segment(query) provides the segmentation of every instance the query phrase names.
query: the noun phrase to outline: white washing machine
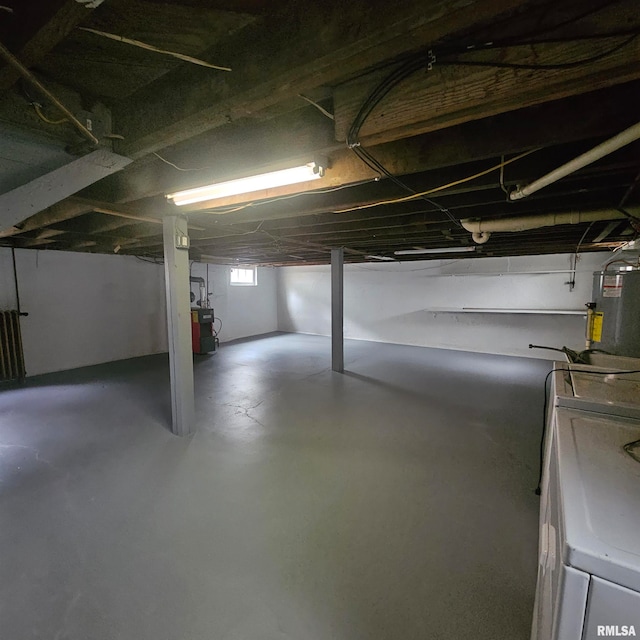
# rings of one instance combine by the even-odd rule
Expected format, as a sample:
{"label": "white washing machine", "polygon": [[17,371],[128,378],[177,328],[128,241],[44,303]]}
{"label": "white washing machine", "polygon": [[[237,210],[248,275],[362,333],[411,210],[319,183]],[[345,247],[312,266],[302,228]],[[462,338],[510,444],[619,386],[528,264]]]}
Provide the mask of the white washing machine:
{"label": "white washing machine", "polygon": [[[554,362],[552,382],[550,389],[543,449],[542,476],[540,503],[540,526],[546,510],[546,500],[549,492],[545,488],[549,473],[551,434],[555,427],[555,415],[559,407],[632,418],[640,421],[640,359],[600,354],[593,354],[599,365],[580,365]],[[621,375],[611,374],[616,371],[633,371],[637,373]]]}
{"label": "white washing machine", "polygon": [[542,491],[538,580],[532,632],[532,640],[593,640],[604,637],[640,637],[640,463],[624,450],[624,445],[640,439],[640,420],[622,416],[555,406],[552,413],[547,440],[547,456]]}
{"label": "white washing machine", "polygon": [[[640,359],[615,356],[600,356],[598,366],[561,363],[554,363],[553,384],[552,382],[550,408],[552,411],[554,406],[572,408],[640,419]],[[610,372],[630,370],[639,373],[616,375]]]}

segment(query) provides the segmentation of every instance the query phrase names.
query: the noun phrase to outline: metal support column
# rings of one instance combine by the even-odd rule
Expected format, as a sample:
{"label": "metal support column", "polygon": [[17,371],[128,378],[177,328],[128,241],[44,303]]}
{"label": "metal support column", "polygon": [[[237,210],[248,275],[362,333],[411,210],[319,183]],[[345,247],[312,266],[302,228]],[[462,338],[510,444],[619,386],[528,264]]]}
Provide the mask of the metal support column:
{"label": "metal support column", "polygon": [[172,430],[174,434],[182,436],[191,433],[194,427],[195,411],[192,345],[191,344],[189,262],[187,220],[181,216],[167,216],[163,221],[164,256],[169,350],[172,409]]}
{"label": "metal support column", "polygon": [[344,282],[343,278],[344,248],[333,248],[331,251],[331,301],[332,319],[331,330],[332,352],[332,369],[337,372],[344,373],[344,351],[343,328],[343,296]]}

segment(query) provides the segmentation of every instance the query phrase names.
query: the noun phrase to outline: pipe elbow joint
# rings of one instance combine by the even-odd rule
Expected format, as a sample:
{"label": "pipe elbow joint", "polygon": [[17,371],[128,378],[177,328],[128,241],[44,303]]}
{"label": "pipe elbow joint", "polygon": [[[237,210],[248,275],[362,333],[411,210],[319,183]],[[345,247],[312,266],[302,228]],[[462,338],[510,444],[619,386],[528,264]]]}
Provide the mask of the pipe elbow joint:
{"label": "pipe elbow joint", "polygon": [[472,237],[473,241],[477,244],[483,244],[487,242],[491,236],[491,232],[485,231],[476,231],[472,233]]}

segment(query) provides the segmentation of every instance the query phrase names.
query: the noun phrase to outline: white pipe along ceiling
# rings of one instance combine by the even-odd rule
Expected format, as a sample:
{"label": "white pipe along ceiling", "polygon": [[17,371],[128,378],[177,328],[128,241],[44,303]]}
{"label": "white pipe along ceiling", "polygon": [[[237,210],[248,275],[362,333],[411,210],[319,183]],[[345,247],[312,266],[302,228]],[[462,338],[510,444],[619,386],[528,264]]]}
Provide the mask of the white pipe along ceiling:
{"label": "white pipe along ceiling", "polygon": [[[548,226],[565,225],[608,220],[627,219],[628,215],[616,209],[601,209],[590,211],[577,211],[488,219],[462,219],[460,222],[464,229],[470,232],[474,241],[478,244],[483,244],[487,242],[492,232],[519,232]],[[640,207],[627,208],[628,213],[633,216],[640,215]]]}
{"label": "white pipe along ceiling", "polygon": [[511,201],[519,200],[528,196],[572,173],[639,139],[640,139],[640,122],[636,124],[568,162],[528,185],[517,188],[508,195]]}

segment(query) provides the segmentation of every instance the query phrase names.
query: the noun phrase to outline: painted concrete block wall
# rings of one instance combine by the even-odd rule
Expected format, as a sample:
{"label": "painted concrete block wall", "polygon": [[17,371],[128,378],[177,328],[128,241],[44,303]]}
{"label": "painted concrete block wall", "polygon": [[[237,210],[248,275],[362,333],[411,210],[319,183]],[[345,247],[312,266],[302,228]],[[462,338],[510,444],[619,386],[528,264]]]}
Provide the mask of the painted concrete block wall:
{"label": "painted concrete block wall", "polygon": [[[277,269],[258,268],[257,279],[257,286],[231,286],[230,281],[230,268],[227,266],[192,263],[191,276],[207,278],[207,266],[209,283],[208,291],[211,293],[210,302],[214,309],[216,316],[221,318],[223,323],[220,339],[222,343],[237,339],[272,332],[278,330],[277,289]],[[192,292],[199,298],[199,289],[197,284],[192,284]]]}
{"label": "painted concrete block wall", "polygon": [[[26,250],[16,250],[16,259],[22,310],[30,313],[21,319],[26,368],[29,376],[166,351],[167,347],[163,267],[124,256]],[[0,248],[0,300],[2,308],[15,308],[10,250]]]}
{"label": "painted concrete block wall", "polygon": [[[592,275],[612,254],[607,253],[583,254],[578,261],[575,287],[572,292],[566,283],[571,277],[569,255],[449,260],[353,265],[345,265],[345,337],[367,340],[510,355],[555,358],[550,352],[527,349],[530,343],[579,348],[583,345],[585,320],[582,315],[554,315],[451,312],[455,309],[474,308],[492,309],[584,310],[584,304],[591,299]],[[278,270],[278,328],[284,331],[330,335],[330,270],[328,266],[282,268]]]}
{"label": "painted concrete block wall", "polygon": [[[164,267],[126,256],[74,253],[51,251],[16,250],[16,258],[22,310],[30,313],[21,319],[26,367],[29,376],[167,351]],[[210,288],[214,293],[212,300],[217,315],[223,319],[222,342],[277,330],[276,270],[259,269],[257,287],[230,287],[228,267],[209,265]],[[10,249],[0,248],[0,310],[14,309],[16,304]],[[206,265],[193,263],[192,274],[206,276]]]}

